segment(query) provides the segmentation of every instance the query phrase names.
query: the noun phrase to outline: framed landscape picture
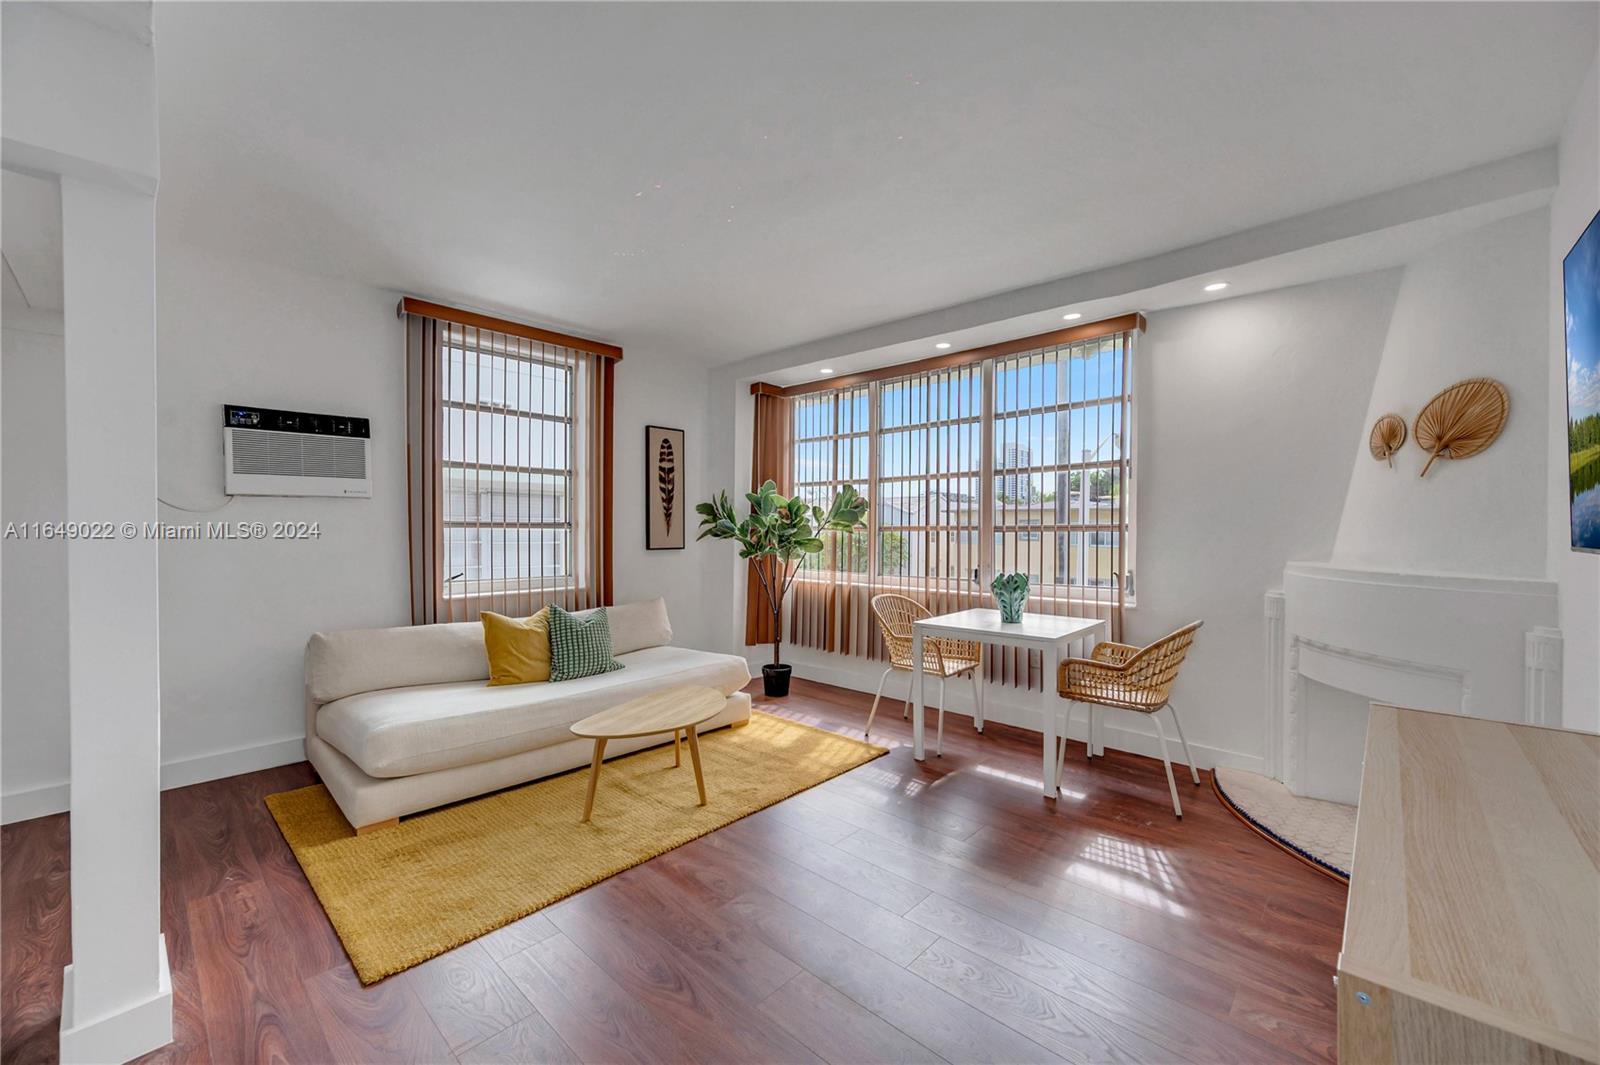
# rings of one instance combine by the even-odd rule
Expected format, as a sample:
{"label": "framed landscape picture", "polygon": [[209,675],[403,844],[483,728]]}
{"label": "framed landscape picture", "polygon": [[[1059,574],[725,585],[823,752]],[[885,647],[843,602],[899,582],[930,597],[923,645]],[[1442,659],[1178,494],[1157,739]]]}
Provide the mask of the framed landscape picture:
{"label": "framed landscape picture", "polygon": [[1596,214],[1564,260],[1567,414],[1571,548],[1576,551],[1600,553],[1600,213]]}
{"label": "framed landscape picture", "polygon": [[684,440],[684,430],[650,425],[646,429],[646,545],[649,550],[681,549],[685,547],[685,519],[686,500]]}

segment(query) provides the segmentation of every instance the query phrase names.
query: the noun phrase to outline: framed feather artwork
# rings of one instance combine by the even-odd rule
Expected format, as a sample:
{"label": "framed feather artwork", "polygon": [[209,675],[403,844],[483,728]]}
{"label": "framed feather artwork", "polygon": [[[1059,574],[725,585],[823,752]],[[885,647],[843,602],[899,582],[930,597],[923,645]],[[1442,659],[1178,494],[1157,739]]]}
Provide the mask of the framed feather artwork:
{"label": "framed feather artwork", "polygon": [[686,542],[686,496],[685,472],[687,468],[684,451],[685,430],[651,425],[646,425],[646,472],[646,547],[650,550],[684,549]]}

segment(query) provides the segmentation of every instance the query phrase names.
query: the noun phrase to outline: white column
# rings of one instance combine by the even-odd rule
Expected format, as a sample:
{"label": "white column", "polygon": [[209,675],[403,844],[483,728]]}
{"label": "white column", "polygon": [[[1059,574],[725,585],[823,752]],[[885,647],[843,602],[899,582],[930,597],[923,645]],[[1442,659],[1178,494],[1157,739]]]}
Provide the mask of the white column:
{"label": "white column", "polygon": [[158,543],[142,535],[143,524],[156,520],[156,414],[154,200],[148,195],[66,177],[62,183],[67,520],[84,526],[110,521],[111,537],[69,539],[67,580],[71,782],[72,963],[64,976],[61,1039],[62,1062],[124,1061],[171,1041],[171,995],[159,915],[160,718],[158,654]]}

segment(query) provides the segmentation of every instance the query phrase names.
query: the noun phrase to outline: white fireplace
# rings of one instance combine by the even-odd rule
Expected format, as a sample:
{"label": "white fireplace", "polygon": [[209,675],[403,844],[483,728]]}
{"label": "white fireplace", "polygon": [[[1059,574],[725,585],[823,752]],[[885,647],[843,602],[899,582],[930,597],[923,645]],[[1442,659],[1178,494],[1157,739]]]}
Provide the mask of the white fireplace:
{"label": "white fireplace", "polygon": [[1284,570],[1282,590],[1268,591],[1265,602],[1267,650],[1267,770],[1296,794],[1353,804],[1359,787],[1366,704],[1373,701],[1495,719],[1550,725],[1560,724],[1560,634],[1556,628],[1556,584],[1543,580],[1388,572],[1317,563],[1290,563]]}

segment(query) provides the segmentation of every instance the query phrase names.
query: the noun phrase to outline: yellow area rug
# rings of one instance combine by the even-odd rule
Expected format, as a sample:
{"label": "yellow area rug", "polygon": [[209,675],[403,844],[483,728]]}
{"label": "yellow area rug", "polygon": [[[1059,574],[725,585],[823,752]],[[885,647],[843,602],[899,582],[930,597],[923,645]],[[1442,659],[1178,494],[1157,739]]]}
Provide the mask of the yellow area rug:
{"label": "yellow area rug", "polygon": [[267,796],[267,804],[335,928],[363,985],[376,982],[514,921],[582,889],[887,753],[885,749],[767,714],[753,713],[748,727],[711,731],[700,740],[708,804],[699,808],[687,750],[675,769],[671,742],[608,762],[602,768],[592,822],[579,824],[589,769],[582,769],[405,819],[397,827],[357,837],[322,784]]}

